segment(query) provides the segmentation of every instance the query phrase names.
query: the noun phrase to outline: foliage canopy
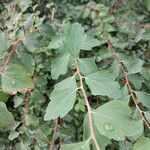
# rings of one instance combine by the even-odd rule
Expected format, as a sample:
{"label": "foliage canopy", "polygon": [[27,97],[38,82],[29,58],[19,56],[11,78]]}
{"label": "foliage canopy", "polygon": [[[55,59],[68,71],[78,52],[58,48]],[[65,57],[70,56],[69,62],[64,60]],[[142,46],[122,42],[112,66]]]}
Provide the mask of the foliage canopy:
{"label": "foliage canopy", "polygon": [[0,149],[5,150],[42,150],[54,149],[71,150],[109,150],[113,149],[122,150],[147,150],[150,146],[150,71],[149,67],[150,47],[150,0],[111,0],[57,0],[53,1],[49,0],[16,0],[8,1],[2,0],[0,7],[0,76]]}

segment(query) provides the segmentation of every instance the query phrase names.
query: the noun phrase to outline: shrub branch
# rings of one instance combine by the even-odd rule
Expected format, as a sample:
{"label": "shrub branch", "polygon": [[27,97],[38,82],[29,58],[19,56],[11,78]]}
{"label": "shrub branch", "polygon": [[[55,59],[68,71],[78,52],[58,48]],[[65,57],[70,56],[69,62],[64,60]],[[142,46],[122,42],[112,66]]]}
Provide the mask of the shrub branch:
{"label": "shrub branch", "polygon": [[50,149],[48,150],[53,150],[53,146],[54,144],[57,131],[58,123],[58,118],[55,122],[55,126],[53,130],[53,135],[52,140],[50,145]]}
{"label": "shrub branch", "polygon": [[115,22],[122,25],[122,24],[125,25],[134,25],[140,28],[149,29],[150,29],[150,25],[146,24],[143,24],[129,20],[115,20]]}
{"label": "shrub branch", "polygon": [[139,112],[141,116],[143,121],[148,128],[149,129],[150,129],[150,125],[148,121],[146,119],[143,113],[143,112],[138,105],[138,101],[134,95],[134,93],[130,84],[130,82],[128,78],[128,75],[124,67],[124,66],[116,53],[112,51],[112,45],[109,39],[105,39],[107,40],[108,48],[108,49],[113,55],[121,70],[123,74],[126,81],[126,84],[131,97],[133,102],[135,106]]}
{"label": "shrub branch", "polygon": [[122,6],[123,0],[117,0],[111,7],[109,10],[110,15],[111,14],[115,12],[119,7],[121,4]]}
{"label": "shrub branch", "polygon": [[82,76],[79,69],[79,64],[77,59],[76,61],[77,75],[78,75],[80,83],[80,88],[83,94],[84,99],[86,103],[87,109],[88,113],[87,111],[88,115],[88,119],[90,132],[90,138],[92,138],[96,148],[96,150],[100,150],[100,148],[95,135],[93,125],[92,117],[92,113],[90,105],[88,101],[88,100],[85,89],[84,90],[83,81],[84,77]]}
{"label": "shrub branch", "polygon": [[[141,116],[143,121],[148,128],[149,130],[150,128],[150,124],[146,119],[143,112],[138,105],[138,101],[134,95],[134,93],[130,84],[130,82],[128,78],[128,75],[125,69],[123,64],[120,60],[116,53],[112,51],[112,45],[108,37],[108,34],[103,30],[104,26],[103,22],[103,18],[97,14],[99,18],[100,22],[100,24],[98,25],[102,26],[103,34],[105,38],[106,42],[107,40],[108,49],[113,55],[113,56],[118,64],[125,78],[127,86],[129,92],[133,102],[135,106],[139,112]],[[149,27],[149,26],[141,24],[139,24],[141,25],[137,24],[142,28],[148,29]],[[94,10],[95,10],[96,13],[97,11],[98,10],[93,9]]]}
{"label": "shrub branch", "polygon": [[6,69],[15,51],[19,43],[23,42],[19,40],[17,40],[13,46],[9,54],[8,55],[6,60],[0,71],[1,76],[2,74]]}

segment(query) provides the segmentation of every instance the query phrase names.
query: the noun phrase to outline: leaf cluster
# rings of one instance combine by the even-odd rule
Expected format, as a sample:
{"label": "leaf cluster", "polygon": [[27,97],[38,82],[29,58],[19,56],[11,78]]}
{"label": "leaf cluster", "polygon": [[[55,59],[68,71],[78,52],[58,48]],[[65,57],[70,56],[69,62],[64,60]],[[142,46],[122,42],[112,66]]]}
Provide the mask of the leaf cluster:
{"label": "leaf cluster", "polygon": [[147,150],[150,146],[150,83],[149,54],[150,44],[150,29],[149,21],[150,2],[147,0],[140,1],[136,0],[131,1],[127,0],[122,2],[113,0],[112,1],[104,0],[77,0],[47,1],[36,0],[13,0],[8,3],[2,3],[3,8],[0,17],[0,121],[0,149],[5,150],[17,149],[36,150],[46,149],[79,150],[109,150],[113,149],[122,150]]}

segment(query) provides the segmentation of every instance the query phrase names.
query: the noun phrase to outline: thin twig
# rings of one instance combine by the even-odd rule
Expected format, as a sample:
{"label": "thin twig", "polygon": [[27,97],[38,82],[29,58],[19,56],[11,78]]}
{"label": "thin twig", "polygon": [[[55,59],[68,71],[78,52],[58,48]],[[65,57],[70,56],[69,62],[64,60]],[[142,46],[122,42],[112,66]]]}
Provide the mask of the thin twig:
{"label": "thin twig", "polygon": [[26,116],[29,112],[29,101],[30,95],[31,93],[29,91],[25,94],[24,99],[24,108],[22,116],[22,126],[26,126],[26,124],[25,120]]}
{"label": "thin twig", "polygon": [[27,91],[25,98],[24,102],[25,100],[25,114],[28,114],[29,110],[29,93]]}
{"label": "thin twig", "polygon": [[[29,102],[30,92],[29,91],[25,94],[24,99],[24,107],[22,115],[22,128],[26,127],[26,115],[28,114],[29,110]],[[20,142],[24,143],[24,137],[23,139],[24,133],[23,131],[21,138],[21,141]]]}
{"label": "thin twig", "polygon": [[21,41],[19,40],[17,40],[11,50],[10,53],[9,53],[7,58],[6,61],[2,67],[0,71],[1,76],[2,74],[6,69],[15,51],[19,43],[21,43]]}
{"label": "thin twig", "polygon": [[150,25],[142,24],[129,20],[117,20],[114,22],[119,23],[125,25],[132,25],[130,24],[134,25],[138,26],[138,27],[146,29],[150,29]]}
{"label": "thin twig", "polygon": [[56,11],[54,7],[52,10],[51,19],[52,22],[54,19],[55,13]]}
{"label": "thin twig", "polygon": [[111,14],[115,12],[123,2],[123,0],[117,0],[111,7],[109,10],[109,14]]}
{"label": "thin twig", "polygon": [[150,29],[150,25],[139,24],[139,25],[141,28]]}
{"label": "thin twig", "polygon": [[109,39],[107,37],[108,49],[111,53],[112,53],[120,68],[125,78],[127,87],[128,87],[128,90],[133,101],[135,106],[139,112],[141,116],[143,121],[148,128],[150,129],[150,126],[148,121],[146,120],[144,115],[143,112],[138,105],[138,101],[135,97],[131,86],[130,83],[129,78],[128,80],[128,75],[124,67],[124,66],[120,60],[118,56],[115,52],[112,51],[112,45]]}
{"label": "thin twig", "polygon": [[92,117],[92,113],[90,105],[88,101],[88,100],[85,89],[84,90],[83,83],[83,77],[80,72],[79,67],[78,60],[76,60],[76,64],[77,72],[79,78],[80,84],[80,88],[83,94],[83,96],[85,100],[87,108],[89,126],[90,131],[90,135],[93,140],[94,144],[95,144],[96,150],[100,150],[100,147],[97,141],[94,131]]}
{"label": "thin twig", "polygon": [[60,146],[59,150],[62,150],[62,138],[60,138]]}
{"label": "thin twig", "polygon": [[[139,112],[141,116],[143,121],[148,128],[150,129],[150,124],[146,119],[143,113],[143,112],[138,105],[138,101],[134,95],[132,88],[130,84],[130,82],[128,78],[128,75],[125,69],[123,64],[120,60],[116,53],[114,51],[113,53],[112,46],[112,45],[108,37],[108,34],[107,33],[103,31],[104,36],[106,41],[107,41],[108,46],[108,50],[112,53],[120,68],[121,69],[126,81],[127,87],[133,102],[134,102],[135,107],[136,107]],[[103,23],[103,18],[100,18],[100,22]]]}
{"label": "thin twig", "polygon": [[52,140],[50,145],[50,149],[48,150],[53,150],[53,146],[54,144],[57,131],[58,123],[58,118],[55,122],[55,126],[53,130],[53,135]]}

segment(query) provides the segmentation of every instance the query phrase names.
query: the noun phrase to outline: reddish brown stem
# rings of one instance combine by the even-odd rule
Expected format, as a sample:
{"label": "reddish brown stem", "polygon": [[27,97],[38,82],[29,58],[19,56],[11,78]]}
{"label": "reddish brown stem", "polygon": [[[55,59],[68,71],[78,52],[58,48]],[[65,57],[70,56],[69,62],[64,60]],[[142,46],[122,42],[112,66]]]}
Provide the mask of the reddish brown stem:
{"label": "reddish brown stem", "polygon": [[150,25],[141,24],[133,21],[127,20],[116,20],[116,23],[118,23],[126,25],[130,24],[138,26],[141,28],[148,29],[150,29]]}
{"label": "reddish brown stem", "polygon": [[58,123],[58,118],[55,122],[55,126],[53,130],[53,135],[52,140],[50,145],[50,149],[48,150],[53,150],[53,146],[54,144],[57,131]]}
{"label": "reddish brown stem", "polygon": [[77,74],[79,78],[80,84],[80,88],[83,94],[83,96],[85,100],[87,108],[88,118],[90,133],[90,137],[92,138],[96,148],[96,150],[100,150],[100,147],[97,141],[94,131],[93,123],[92,118],[92,113],[90,105],[88,101],[88,100],[85,89],[84,90],[83,83],[83,78],[84,78],[81,74],[79,68],[78,59],[76,62]]}
{"label": "reddish brown stem", "polygon": [[0,71],[0,74],[2,74],[6,69],[15,51],[19,43],[21,43],[20,39],[19,41],[18,39],[13,46],[9,54],[8,55],[8,56],[5,62]]}
{"label": "reddish brown stem", "polygon": [[109,10],[109,12],[110,14],[115,12],[123,2],[123,0],[117,0],[111,7]]}
{"label": "reddish brown stem", "polygon": [[120,68],[125,78],[128,89],[129,92],[133,101],[135,106],[139,112],[141,116],[143,121],[148,128],[150,129],[150,124],[149,123],[145,118],[145,116],[144,116],[142,111],[138,105],[138,102],[134,95],[132,88],[130,84],[130,82],[128,78],[128,75],[122,63],[116,53],[112,51],[112,45],[110,41],[108,40],[110,39],[107,39],[108,47],[109,51],[112,53]]}
{"label": "reddish brown stem", "polygon": [[139,25],[141,28],[150,29],[150,25],[139,24]]}
{"label": "reddish brown stem", "polygon": [[60,137],[60,150],[62,150],[62,139]]}

